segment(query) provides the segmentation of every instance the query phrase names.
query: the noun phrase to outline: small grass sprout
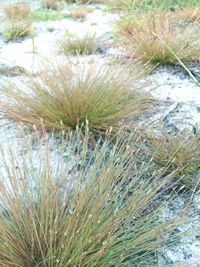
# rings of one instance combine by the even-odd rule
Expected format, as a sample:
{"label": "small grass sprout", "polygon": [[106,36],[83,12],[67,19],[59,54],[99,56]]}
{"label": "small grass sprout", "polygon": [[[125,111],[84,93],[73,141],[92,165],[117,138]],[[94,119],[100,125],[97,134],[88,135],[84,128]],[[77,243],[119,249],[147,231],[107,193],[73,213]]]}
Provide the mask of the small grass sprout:
{"label": "small grass sprout", "polygon": [[154,15],[146,15],[139,18],[132,16],[127,19],[123,20],[120,26],[120,31],[126,50],[128,50],[131,57],[135,57],[146,63],[146,62],[150,62],[154,64],[178,64],[181,62],[185,64],[199,59],[200,55],[200,48],[198,44],[200,33],[197,25],[191,24],[185,24],[176,22],[172,18],[168,13],[162,13]]}
{"label": "small grass sprout", "polygon": [[[44,71],[36,78],[33,77],[31,82],[23,83],[19,86],[14,83],[6,85],[1,92],[0,111],[4,117],[17,121],[21,121],[30,125],[39,125],[42,118],[47,129],[76,129],[77,123],[80,127],[88,121],[90,130],[104,132],[111,126],[114,132],[119,127],[123,120],[131,116],[139,115],[143,114],[152,108],[153,102],[148,93],[144,92],[140,87],[134,87],[135,78],[133,72],[131,76],[127,69],[114,68],[107,66],[99,66],[89,65],[73,67],[71,64],[65,64],[54,67],[51,67]],[[26,90],[21,90],[23,88]]]}
{"label": "small grass sprout", "polygon": [[18,40],[19,39],[24,37],[29,36],[33,34],[33,30],[32,23],[29,21],[24,20],[20,20],[13,23],[7,23],[5,27],[5,31],[3,33],[3,37],[8,41]]}
{"label": "small grass sprout", "polygon": [[[134,168],[137,161],[137,153],[127,139],[124,143],[123,136],[118,138],[116,145],[108,152],[109,139],[96,145],[92,152],[88,143],[88,138],[83,139],[78,135],[71,135],[64,150],[60,148],[60,154],[54,155],[46,141],[35,151],[25,144],[29,151],[24,154],[10,148],[10,154],[5,154],[5,148],[1,148],[1,156],[0,193],[0,266],[9,267],[48,266],[63,267],[79,266],[86,267],[119,266],[142,266],[157,261],[157,256],[161,249],[176,243],[178,237],[174,233],[177,227],[183,225],[185,221],[183,214],[164,220],[162,218],[166,201],[161,199],[160,204],[155,206],[155,201],[168,185],[168,179],[160,179],[161,174],[157,173],[149,179],[142,178],[150,166],[144,164]],[[70,148],[70,154],[65,150]]]}

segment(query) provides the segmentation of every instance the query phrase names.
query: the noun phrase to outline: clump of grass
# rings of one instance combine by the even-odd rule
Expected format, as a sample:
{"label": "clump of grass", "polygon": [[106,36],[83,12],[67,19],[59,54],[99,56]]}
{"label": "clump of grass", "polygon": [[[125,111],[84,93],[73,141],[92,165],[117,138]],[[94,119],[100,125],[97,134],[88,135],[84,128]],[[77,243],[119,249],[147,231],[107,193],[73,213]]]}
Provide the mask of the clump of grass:
{"label": "clump of grass", "polygon": [[8,41],[14,40],[31,35],[33,32],[32,22],[29,17],[30,11],[29,7],[28,6],[25,2],[19,2],[5,7],[4,11],[6,19],[7,20],[4,26],[3,37]]}
{"label": "clump of grass", "polygon": [[60,46],[60,50],[66,55],[90,55],[96,53],[97,53],[100,48],[100,38],[96,37],[96,35],[94,34],[90,34],[88,33],[81,36],[72,35],[67,32],[62,38],[59,45]]}
{"label": "clump of grass", "polygon": [[26,2],[25,1],[23,2],[19,2],[9,5],[4,8],[4,12],[7,19],[14,20],[19,20],[23,18],[28,18],[28,17],[30,13],[30,9]]}
{"label": "clump of grass", "polygon": [[73,152],[66,157],[66,152],[54,158],[46,142],[45,148],[41,145],[35,155],[33,150],[23,156],[11,148],[9,157],[5,157],[4,150],[1,149],[2,170],[0,178],[0,265],[5,267],[50,266],[60,267],[83,266],[89,267],[116,266],[143,266],[157,260],[157,253],[170,242],[170,246],[176,241],[176,237],[173,233],[176,228],[184,223],[184,217],[178,219],[176,215],[171,219],[163,221],[162,217],[163,209],[166,204],[162,199],[156,208],[154,204],[160,193],[164,192],[163,186],[167,186],[167,179],[160,179],[160,173],[149,179],[142,179],[148,169],[148,164],[133,168],[137,161],[137,153],[133,148],[128,140],[123,141],[123,136],[118,139],[116,146],[108,153],[109,140],[95,146],[91,155],[88,144],[88,138],[81,140],[79,135],[71,137],[68,143]]}
{"label": "clump of grass", "polygon": [[176,176],[178,182],[188,188],[193,189],[199,187],[199,179],[197,178],[197,174],[200,169],[200,137],[198,133],[194,134],[184,131],[183,133],[177,136],[170,134],[165,133],[163,136],[159,137],[146,136],[145,138],[147,146],[146,154],[151,158],[152,157],[157,168],[161,168],[166,167],[166,171],[170,173],[170,172],[177,171]]}
{"label": "clump of grass", "polygon": [[[94,131],[105,131],[109,128],[118,129],[120,121],[131,116],[143,114],[152,107],[152,101],[147,94],[138,87],[133,85],[135,80],[134,74],[128,73],[128,69],[120,69],[103,66],[98,67],[88,66],[73,68],[70,64],[66,65],[50,68],[42,73],[35,79],[33,78],[32,83],[19,85],[11,84],[3,90],[1,92],[0,110],[4,116],[13,120],[22,121],[26,123],[39,125],[42,117],[47,128],[50,129],[56,128],[75,129],[77,124],[80,126],[88,120],[90,129]],[[22,91],[21,88],[27,88]]]}
{"label": "clump of grass", "polygon": [[176,23],[168,13],[162,13],[150,16],[146,15],[140,18],[131,16],[128,20],[122,22],[120,26],[120,32],[124,41],[129,52],[130,56],[136,57],[144,62],[158,63],[163,64],[176,64],[181,62],[185,64],[199,58],[200,56],[200,48],[198,44],[200,33],[197,25],[190,24]]}
{"label": "clump of grass", "polygon": [[32,24],[30,21],[22,20],[12,23],[8,23],[4,32],[3,33],[4,38],[8,41],[17,40],[17,39],[32,35],[33,31]]}
{"label": "clump of grass", "polygon": [[93,9],[88,7],[83,7],[85,8],[81,7],[83,8],[76,8],[71,11],[71,14],[73,18],[81,20],[84,20],[88,14],[89,13],[93,11]]}
{"label": "clump of grass", "polygon": [[61,1],[57,0],[42,0],[41,4],[43,8],[57,10],[59,9],[59,2]]}

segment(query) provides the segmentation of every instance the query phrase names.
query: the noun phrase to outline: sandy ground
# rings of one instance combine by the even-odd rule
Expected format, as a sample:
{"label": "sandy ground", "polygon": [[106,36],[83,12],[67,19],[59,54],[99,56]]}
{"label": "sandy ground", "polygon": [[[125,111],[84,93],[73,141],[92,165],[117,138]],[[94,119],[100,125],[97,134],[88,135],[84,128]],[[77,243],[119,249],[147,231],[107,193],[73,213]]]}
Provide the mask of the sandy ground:
{"label": "sandy ground", "polygon": [[[105,6],[100,5],[95,7],[95,10],[89,14],[84,22],[76,21],[72,19],[63,19],[58,21],[34,22],[35,34],[33,38],[28,38],[15,42],[5,42],[0,36],[0,66],[6,66],[9,68],[16,67],[22,67],[28,71],[32,71],[36,73],[43,67],[43,63],[47,60],[54,62],[60,60],[70,60],[59,52],[59,41],[66,30],[79,36],[88,33],[95,34],[102,39],[102,43],[105,53],[97,55],[87,56],[84,57],[84,62],[91,62],[106,61],[110,59],[118,57],[118,51],[109,47],[112,42],[112,29],[117,15],[107,12]],[[160,117],[163,123],[170,129],[182,130],[186,128],[192,129],[200,126],[200,86],[196,83],[178,67],[159,67],[150,74],[142,78],[140,82],[145,84],[147,90],[155,88],[151,95],[160,100],[168,101],[168,105],[163,111],[155,115]],[[200,259],[200,240],[192,235],[179,245],[176,250],[170,250],[162,252],[161,263],[170,264],[178,261],[191,260],[195,261]],[[15,130],[10,137],[8,133],[11,126],[9,124],[5,129],[1,127],[0,135],[2,140],[19,139]],[[0,15],[4,6],[13,1],[0,0]],[[32,10],[38,7],[38,1],[30,1]],[[199,212],[199,199],[196,199],[197,206],[195,213]],[[4,74],[0,78],[11,80],[11,77],[7,78]],[[195,263],[186,266],[200,266],[199,264]],[[185,266],[182,262],[180,265],[175,266]],[[48,31],[53,28],[53,32]],[[200,65],[196,67],[200,70]],[[1,29],[4,27],[2,23]]]}

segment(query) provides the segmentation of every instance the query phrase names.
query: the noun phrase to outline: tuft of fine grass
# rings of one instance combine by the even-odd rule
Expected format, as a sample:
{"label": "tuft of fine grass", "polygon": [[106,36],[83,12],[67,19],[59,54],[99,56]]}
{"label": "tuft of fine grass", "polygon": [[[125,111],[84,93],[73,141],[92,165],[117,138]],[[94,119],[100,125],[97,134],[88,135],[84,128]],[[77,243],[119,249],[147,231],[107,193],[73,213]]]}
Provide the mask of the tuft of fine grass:
{"label": "tuft of fine grass", "polygon": [[90,55],[96,53],[97,53],[100,48],[100,38],[96,37],[95,34],[89,34],[89,33],[82,35],[84,36],[79,36],[71,35],[67,32],[62,38],[59,45],[60,46],[60,50],[66,55]]}
{"label": "tuft of fine grass", "polygon": [[199,188],[200,182],[197,174],[200,169],[200,137],[199,133],[193,134],[185,131],[178,135],[179,136],[174,136],[171,134],[166,133],[160,137],[145,136],[147,146],[146,155],[149,155],[149,158],[153,158],[155,164],[157,168],[161,168],[166,167],[166,171],[170,173],[170,172],[177,171],[176,176],[178,183],[184,185],[186,188],[193,189]]}
{"label": "tuft of fine grass", "polygon": [[30,9],[26,2],[24,1],[20,1],[22,2],[17,2],[9,5],[4,8],[4,12],[7,19],[12,20],[21,20],[23,18],[28,18],[28,17],[30,13]]}
{"label": "tuft of fine grass", "polygon": [[82,8],[78,7],[80,8],[76,8],[72,10],[71,9],[71,14],[73,18],[81,20],[84,20],[88,14],[89,12],[90,14],[93,10],[92,8],[88,7],[80,7]]}
{"label": "tuft of fine grass", "polygon": [[58,10],[59,9],[59,5],[60,1],[58,0],[42,0],[41,3],[42,7],[48,9]]}
{"label": "tuft of fine grass", "polygon": [[149,97],[149,94],[145,92],[138,86],[133,87],[136,82],[136,78],[133,73],[129,74],[128,69],[114,68],[103,66],[98,67],[85,65],[76,68],[69,64],[56,67],[52,67],[41,73],[37,78],[33,78],[31,82],[25,83],[20,85],[14,84],[10,84],[1,90],[0,111],[4,117],[17,121],[21,121],[30,125],[34,124],[39,125],[42,117],[45,125],[48,129],[56,128],[75,129],[77,124],[80,126],[88,121],[90,129],[94,131],[106,131],[109,127],[113,127],[113,131],[119,127],[119,123],[128,117],[143,114],[152,107],[152,101]]}
{"label": "tuft of fine grass", "polygon": [[175,20],[176,19],[180,19],[184,20],[188,22],[200,22],[200,7],[196,7],[194,8],[185,8],[178,11],[174,13]]}
{"label": "tuft of fine grass", "polygon": [[32,22],[29,17],[30,11],[30,10],[26,2],[19,2],[8,6],[4,8],[5,18],[5,23],[4,27],[3,36],[7,41],[16,40],[20,38],[32,35],[33,31]]}
{"label": "tuft of fine grass", "polygon": [[144,62],[150,62],[154,64],[176,64],[181,62],[185,64],[199,59],[200,55],[200,50],[199,43],[200,34],[198,26],[199,25],[178,23],[173,20],[171,16],[167,13],[160,13],[150,16],[149,14],[144,16],[134,17],[132,16],[122,21],[120,26],[120,33],[122,37],[123,42],[125,43],[125,47],[128,51],[130,56],[135,57],[139,59]]}
{"label": "tuft of fine grass", "polygon": [[10,153],[6,155],[6,149],[1,148],[0,201],[0,266],[9,267],[46,266],[63,267],[80,266],[87,267],[118,266],[146,266],[157,261],[157,256],[160,250],[170,245],[175,244],[177,235],[173,234],[176,228],[184,223],[184,218],[175,216],[170,219],[163,221],[162,216],[166,202],[162,200],[155,206],[155,200],[163,193],[169,179],[160,179],[160,174],[155,172],[154,177],[147,179],[142,178],[149,169],[149,164],[137,166],[137,153],[132,146],[130,140],[123,141],[123,136],[117,138],[117,144],[109,151],[109,139],[103,142],[101,141],[90,151],[87,138],[81,139],[78,133],[69,137],[66,149],[71,148],[70,154],[60,149],[60,155],[53,156],[47,142],[35,151],[24,143],[29,152],[22,154],[10,147]]}

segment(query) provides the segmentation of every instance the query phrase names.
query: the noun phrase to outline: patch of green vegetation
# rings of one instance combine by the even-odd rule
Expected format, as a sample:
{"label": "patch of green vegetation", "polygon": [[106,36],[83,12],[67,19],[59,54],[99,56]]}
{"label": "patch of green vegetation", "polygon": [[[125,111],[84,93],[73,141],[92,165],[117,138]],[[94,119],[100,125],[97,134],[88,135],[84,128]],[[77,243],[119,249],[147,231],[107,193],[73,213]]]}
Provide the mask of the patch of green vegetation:
{"label": "patch of green vegetation", "polygon": [[118,24],[118,28],[119,38],[127,53],[131,58],[131,55],[145,63],[162,64],[179,64],[183,66],[188,63],[200,59],[200,49],[198,43],[200,37],[198,25],[194,24],[185,24],[177,21],[177,18],[171,13],[163,11],[164,12],[151,12],[129,16],[124,16]]}
{"label": "patch of green vegetation", "polygon": [[30,15],[30,17],[34,20],[42,21],[55,20],[59,20],[67,17],[67,15],[63,15],[59,12],[54,10],[46,9],[41,9],[33,11],[32,11]]}
{"label": "patch of green vegetation", "polygon": [[32,35],[33,33],[32,21],[29,19],[30,10],[29,6],[24,2],[19,2],[7,6],[4,8],[5,20],[4,28],[2,34],[6,41],[17,40],[17,39]]}

